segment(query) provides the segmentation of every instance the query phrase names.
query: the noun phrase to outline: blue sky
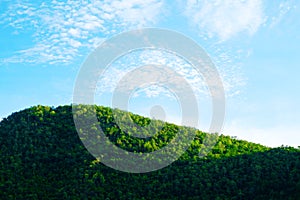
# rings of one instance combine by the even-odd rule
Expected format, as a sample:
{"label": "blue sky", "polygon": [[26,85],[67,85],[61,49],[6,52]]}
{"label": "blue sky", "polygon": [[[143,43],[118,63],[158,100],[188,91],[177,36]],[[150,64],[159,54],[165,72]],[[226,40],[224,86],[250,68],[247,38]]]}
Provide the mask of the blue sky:
{"label": "blue sky", "polygon": [[[289,145],[296,146],[300,145],[300,108],[298,104],[300,100],[300,70],[299,66],[300,60],[300,3],[295,0],[278,1],[246,0],[209,1],[205,0],[182,0],[168,1],[150,0],[146,1],[136,0],[90,1],[32,1],[2,0],[0,4],[0,118],[6,117],[13,112],[38,104],[55,106],[63,104],[71,104],[74,84],[81,65],[90,53],[104,40],[124,31],[147,27],[167,28],[182,33],[196,41],[209,55],[217,67],[222,78],[226,94],[226,116],[222,133],[255,142],[271,146]],[[160,63],[171,65],[194,84],[201,111],[199,128],[207,130],[210,120],[210,103],[200,77],[188,76],[193,72],[179,66],[181,62],[157,51],[140,52],[119,60],[109,69],[100,82],[95,103],[110,106],[110,97],[117,80],[133,67],[155,60]],[[134,112],[149,116],[152,106],[161,105],[165,110],[166,120],[180,123],[180,106],[173,97],[161,88],[154,87],[136,91],[129,103],[129,109]]]}

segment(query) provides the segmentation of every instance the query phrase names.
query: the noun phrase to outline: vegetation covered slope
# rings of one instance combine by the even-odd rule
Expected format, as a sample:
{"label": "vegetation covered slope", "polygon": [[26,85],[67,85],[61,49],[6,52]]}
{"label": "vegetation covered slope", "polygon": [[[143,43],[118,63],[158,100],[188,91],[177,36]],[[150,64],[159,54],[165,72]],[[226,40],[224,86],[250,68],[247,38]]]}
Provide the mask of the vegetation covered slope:
{"label": "vegetation covered slope", "polygon": [[[121,130],[114,119],[112,109],[99,106],[91,107],[96,110],[98,121],[107,137],[118,146],[131,152],[149,152],[154,151],[168,144],[180,128],[187,132],[196,130],[196,136],[187,152],[181,156],[179,160],[160,170],[148,173],[136,174],[121,172],[107,167],[90,155],[81,142],[75,128],[73,118],[71,106],[62,106],[55,108],[44,106],[37,106],[15,113],[0,122],[0,199],[7,199],[300,199],[300,151],[290,147],[284,147],[272,149],[261,145],[235,139],[221,135],[213,149],[203,158],[199,157],[205,147],[204,140],[207,134],[189,127],[181,127],[167,123],[162,130],[155,130],[155,127],[163,123],[152,119],[151,128],[158,133],[152,137],[143,139],[130,136],[136,134],[134,129],[127,134]],[[141,126],[146,126],[150,123],[150,119],[129,113],[132,119]],[[124,112],[115,110],[122,118]],[[89,111],[82,108],[82,114]],[[127,123],[124,117],[123,124]]]}

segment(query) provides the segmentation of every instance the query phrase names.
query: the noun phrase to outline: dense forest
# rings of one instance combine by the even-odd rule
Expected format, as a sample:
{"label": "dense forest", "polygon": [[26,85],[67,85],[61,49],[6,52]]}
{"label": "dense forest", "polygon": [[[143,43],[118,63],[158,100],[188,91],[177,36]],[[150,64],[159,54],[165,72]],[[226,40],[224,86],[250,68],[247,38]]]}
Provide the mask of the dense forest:
{"label": "dense forest", "polygon": [[[100,106],[79,106],[75,113],[71,106],[48,107],[39,105],[12,114],[0,122],[0,199],[7,199],[164,199],[300,199],[300,150],[290,147],[284,147],[272,148],[222,135],[217,136],[212,149],[205,148],[210,142],[211,135],[189,127],[184,127],[147,118],[131,113]],[[89,112],[95,112],[97,122],[109,140],[119,147],[127,151],[138,153],[144,153],[153,152],[169,144],[179,131],[182,135],[193,133],[194,137],[188,149],[172,164],[162,169],[146,173],[132,173],[122,172],[108,167],[92,156],[82,143],[83,138],[79,137],[73,119]],[[143,134],[150,137],[140,138],[135,136],[141,133],[134,127],[129,127],[128,115],[138,126],[145,127]],[[86,128],[97,134],[97,125]],[[175,148],[184,149],[179,143]]]}

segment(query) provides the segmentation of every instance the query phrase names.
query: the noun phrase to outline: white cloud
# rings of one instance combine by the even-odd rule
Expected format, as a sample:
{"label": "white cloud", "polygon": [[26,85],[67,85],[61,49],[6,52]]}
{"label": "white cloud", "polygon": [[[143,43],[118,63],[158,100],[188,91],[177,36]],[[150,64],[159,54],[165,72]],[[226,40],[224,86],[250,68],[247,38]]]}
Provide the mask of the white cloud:
{"label": "white cloud", "polygon": [[[133,70],[146,65],[158,65],[167,66],[188,82],[198,98],[206,99],[212,95],[209,92],[207,83],[204,80],[201,74],[191,65],[186,61],[179,57],[170,53],[158,50],[141,50],[139,51],[134,51],[114,61],[106,70],[99,79],[97,87],[97,95],[108,93],[113,93],[122,78],[126,75],[130,74]],[[220,60],[216,63],[219,74],[222,80],[226,96],[231,97],[239,94],[240,92],[239,88],[245,84],[242,76],[238,69],[231,63],[230,56],[224,56],[225,58]],[[135,96],[145,94],[149,97],[157,97],[163,95],[167,97],[171,94],[166,90],[164,90],[160,87],[152,86],[154,87],[148,87],[135,94]],[[159,82],[159,76],[169,79],[169,83],[177,83],[181,81],[176,79],[176,77],[167,77],[168,70],[167,69],[163,72],[159,72],[151,75],[157,76],[157,82]],[[133,77],[127,84],[126,89],[132,88],[132,86],[140,87],[135,83],[140,82],[140,77]],[[150,79],[152,77],[146,77]]]}
{"label": "white cloud", "polygon": [[169,99],[173,100],[174,98],[166,88],[158,86],[159,85],[151,85],[149,86],[144,88],[138,89],[140,90],[135,91],[132,97],[137,97],[141,96],[145,94],[148,98],[156,97],[164,95],[168,97]]}
{"label": "white cloud", "polygon": [[242,71],[241,66],[242,68],[241,60],[247,56],[248,52],[249,51],[238,50],[234,50],[227,48],[222,47],[222,45],[218,44],[217,45],[213,45],[210,49],[210,50],[213,55],[212,54],[212,59],[218,70],[223,81],[223,85],[225,89],[226,94],[226,98],[233,97],[240,94],[241,92],[241,88],[243,88],[246,84],[246,79]]}
{"label": "white cloud", "polygon": [[229,39],[241,32],[250,34],[254,34],[264,22],[265,18],[263,10],[263,4],[261,0],[225,0],[227,1],[219,0],[188,0],[186,5],[185,14],[191,21],[194,24],[198,27],[201,34],[210,37],[218,36],[220,40],[224,41]]}
{"label": "white cloud", "polygon": [[[130,74],[131,71],[145,65],[158,65],[167,66],[173,70],[188,81],[191,86],[194,90],[199,95],[207,94],[207,90],[205,84],[202,79],[201,75],[188,63],[179,57],[169,53],[163,52],[159,50],[145,50],[141,51],[131,52],[130,55],[124,56],[114,62],[100,78],[100,81],[97,88],[100,93],[109,92],[113,92],[117,86],[119,82],[126,74]],[[146,91],[142,90],[149,96],[156,96],[163,95],[168,96],[170,93],[160,87],[153,87],[151,88],[147,88]],[[156,76],[158,83],[160,76],[163,76],[165,81],[167,78],[170,83],[178,83],[177,77],[168,76],[168,70],[166,67],[166,71],[162,72],[160,71],[154,74],[153,73],[150,75]],[[136,77],[136,80],[131,80],[127,88],[139,85],[135,85],[135,82],[140,82],[138,77]]]}
{"label": "white cloud", "polygon": [[122,31],[145,26],[149,26],[157,21],[162,12],[163,2],[159,0],[151,0],[147,1],[133,0],[97,1],[91,0],[83,1],[71,0],[64,2],[53,0],[48,3],[34,3],[31,1],[25,0],[21,2],[11,2],[6,12],[0,16],[1,24],[12,27],[20,34],[23,32],[33,33],[33,40],[34,44],[31,48],[20,50],[10,57],[1,60],[7,63],[13,62],[20,63],[18,62],[41,63],[72,63],[80,55],[81,50],[90,50],[99,44],[99,38],[105,38]]}
{"label": "white cloud", "polygon": [[81,34],[80,35],[80,31],[81,30],[72,28],[69,30],[69,34],[70,34],[75,37],[80,38]]}

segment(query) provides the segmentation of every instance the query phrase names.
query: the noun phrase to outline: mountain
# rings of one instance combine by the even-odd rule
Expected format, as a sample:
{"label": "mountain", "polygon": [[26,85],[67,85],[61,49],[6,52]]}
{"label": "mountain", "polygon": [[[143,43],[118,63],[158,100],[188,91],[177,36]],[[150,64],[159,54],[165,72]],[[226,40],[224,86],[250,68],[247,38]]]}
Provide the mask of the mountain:
{"label": "mountain", "polygon": [[[205,133],[190,127],[179,126],[152,119],[115,109],[99,106],[88,106],[80,105],[74,110],[69,106],[50,107],[38,105],[12,114],[0,122],[0,199],[7,199],[244,199],[300,199],[300,150],[290,147],[269,148],[258,144],[232,138],[228,136]],[[77,133],[73,117],[88,116],[89,111],[96,114],[97,125],[83,128],[93,130],[96,135],[98,124],[110,141],[126,151],[138,153],[146,153],[153,152],[168,145],[180,130],[184,139],[186,134],[192,133],[196,134],[187,150],[180,158],[165,168],[147,173],[130,173],[118,171],[106,166],[101,162],[101,158],[95,159],[84,146],[84,134]],[[142,134],[151,137],[139,138],[140,130],[130,127],[133,121],[141,127],[146,127]],[[174,146],[174,153],[183,148],[179,143]],[[126,127],[126,133],[120,126]]]}

